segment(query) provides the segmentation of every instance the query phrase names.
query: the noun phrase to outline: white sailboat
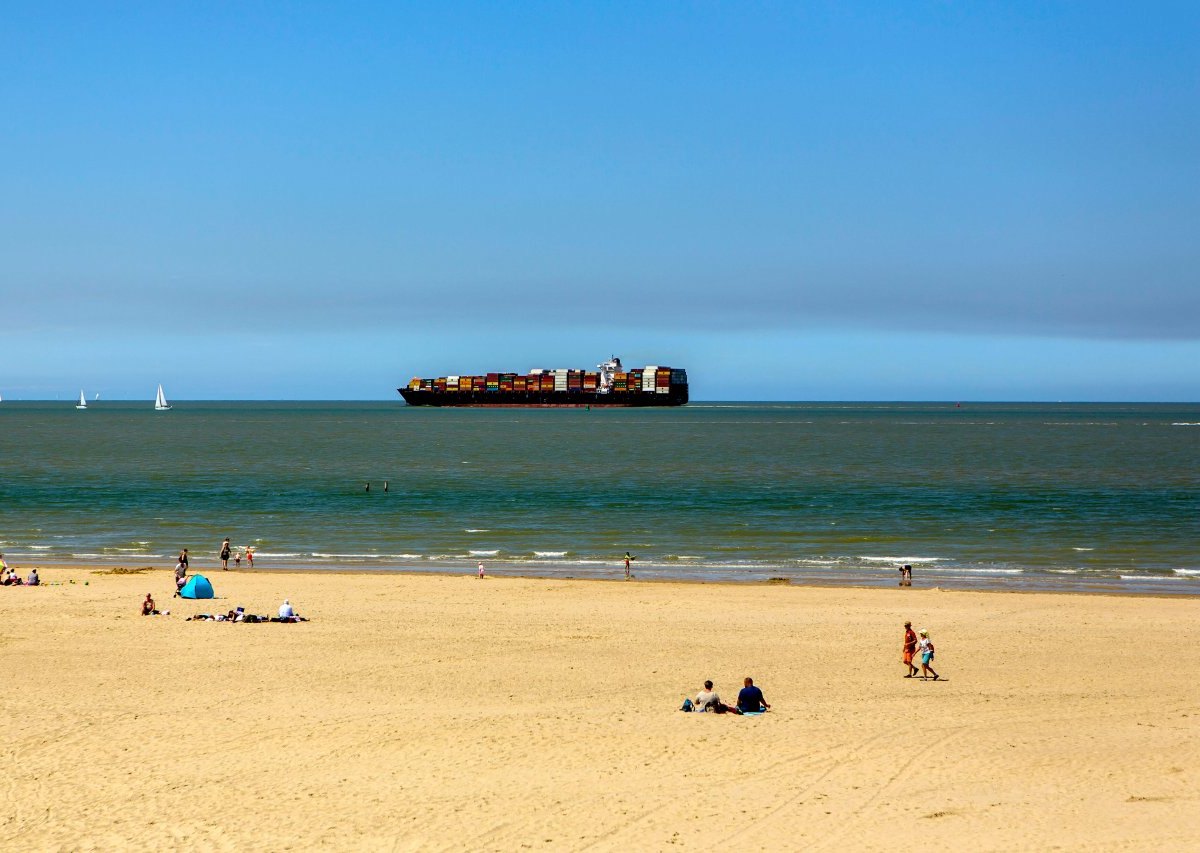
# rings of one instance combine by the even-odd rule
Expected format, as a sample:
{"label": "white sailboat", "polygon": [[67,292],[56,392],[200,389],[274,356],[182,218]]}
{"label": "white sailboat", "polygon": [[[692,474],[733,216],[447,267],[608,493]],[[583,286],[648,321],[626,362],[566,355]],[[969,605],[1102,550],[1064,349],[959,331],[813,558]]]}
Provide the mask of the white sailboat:
{"label": "white sailboat", "polygon": [[86,400],[85,395],[81,388],[78,405],[77,403],[76,409],[83,410],[87,409],[87,404]]}
{"label": "white sailboat", "polygon": [[166,411],[172,408],[166,399],[161,382],[158,386],[155,404],[155,411]]}

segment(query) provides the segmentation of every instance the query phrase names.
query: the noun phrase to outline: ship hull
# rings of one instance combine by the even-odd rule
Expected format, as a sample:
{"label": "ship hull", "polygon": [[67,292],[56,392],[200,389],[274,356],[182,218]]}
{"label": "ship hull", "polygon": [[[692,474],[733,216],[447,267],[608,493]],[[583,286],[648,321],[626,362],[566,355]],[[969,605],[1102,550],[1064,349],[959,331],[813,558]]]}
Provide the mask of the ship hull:
{"label": "ship hull", "polygon": [[688,403],[688,388],[686,384],[671,385],[669,392],[664,394],[640,391],[611,391],[604,393],[589,391],[471,391],[467,392],[420,390],[405,388],[397,389],[408,405],[417,406],[448,407],[568,408],[591,407],[648,407],[679,406]]}

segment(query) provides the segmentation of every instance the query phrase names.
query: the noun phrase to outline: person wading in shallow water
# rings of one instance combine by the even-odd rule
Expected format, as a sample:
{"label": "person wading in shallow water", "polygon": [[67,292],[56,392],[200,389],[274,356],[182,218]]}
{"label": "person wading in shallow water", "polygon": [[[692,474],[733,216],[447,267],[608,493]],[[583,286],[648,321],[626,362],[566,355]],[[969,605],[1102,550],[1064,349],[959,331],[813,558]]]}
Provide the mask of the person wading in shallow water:
{"label": "person wading in shallow water", "polygon": [[223,541],[220,550],[220,558],[223,570],[228,570],[228,563],[231,553],[230,539],[227,536]]}

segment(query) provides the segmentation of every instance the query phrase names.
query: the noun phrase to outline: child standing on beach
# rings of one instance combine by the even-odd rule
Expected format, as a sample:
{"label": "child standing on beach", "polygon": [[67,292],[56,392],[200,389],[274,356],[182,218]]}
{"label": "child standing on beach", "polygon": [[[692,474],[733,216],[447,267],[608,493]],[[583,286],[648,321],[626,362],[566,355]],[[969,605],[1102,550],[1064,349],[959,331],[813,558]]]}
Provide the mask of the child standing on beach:
{"label": "child standing on beach", "polygon": [[919,632],[920,638],[918,645],[921,656],[921,669],[922,673],[921,678],[926,679],[929,674],[932,674],[934,681],[938,681],[940,677],[930,665],[934,657],[935,650],[927,630],[923,629]]}

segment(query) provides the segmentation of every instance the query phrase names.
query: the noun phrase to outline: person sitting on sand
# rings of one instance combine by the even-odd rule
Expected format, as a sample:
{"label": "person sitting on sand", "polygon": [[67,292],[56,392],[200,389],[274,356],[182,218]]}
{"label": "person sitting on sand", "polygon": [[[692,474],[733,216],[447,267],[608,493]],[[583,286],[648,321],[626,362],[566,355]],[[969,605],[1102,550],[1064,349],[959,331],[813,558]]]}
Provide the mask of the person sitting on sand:
{"label": "person sitting on sand", "polygon": [[704,689],[697,694],[695,701],[695,709],[699,712],[714,710],[718,706],[722,706],[719,696],[713,689],[713,682],[707,679],[704,683]]}
{"label": "person sitting on sand", "polygon": [[151,594],[148,593],[142,605],[142,616],[160,615]]}
{"label": "person sitting on sand", "polygon": [[931,673],[935,682],[941,677],[932,668],[931,663],[934,657],[934,646],[930,638],[927,630],[923,629],[919,632],[920,638],[918,645],[921,656],[921,678],[926,679]]}
{"label": "person sitting on sand", "polygon": [[278,617],[280,621],[296,621],[296,615],[294,609],[290,603],[290,600],[286,599],[279,608],[278,613]]}
{"label": "person sitting on sand", "polygon": [[739,713],[756,713],[768,710],[770,706],[765,700],[762,691],[754,685],[752,677],[745,677],[744,686],[738,695],[737,706]]}
{"label": "person sitting on sand", "polygon": [[26,584],[32,586],[36,586],[40,585],[40,578],[35,567],[31,572],[26,581]]}

